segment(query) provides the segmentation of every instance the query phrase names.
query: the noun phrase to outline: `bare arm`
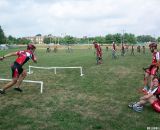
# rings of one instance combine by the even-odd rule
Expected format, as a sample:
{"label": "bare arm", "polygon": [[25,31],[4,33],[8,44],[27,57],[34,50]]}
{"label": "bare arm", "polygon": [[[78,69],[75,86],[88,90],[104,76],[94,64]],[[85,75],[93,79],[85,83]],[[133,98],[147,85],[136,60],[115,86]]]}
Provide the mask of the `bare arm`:
{"label": "bare arm", "polygon": [[152,97],[153,97],[155,96],[151,93],[150,93],[146,95],[142,97],[141,97],[139,102],[137,102],[137,104],[142,105],[146,104]]}
{"label": "bare arm", "polygon": [[32,60],[34,63],[37,63],[37,59],[35,55],[33,55]]}
{"label": "bare arm", "polygon": [[4,60],[2,59],[13,56],[17,56],[17,53],[15,52],[11,52],[13,53],[9,53],[5,55],[2,57],[0,57],[0,60]]}
{"label": "bare arm", "polygon": [[146,95],[144,95],[144,96],[139,99],[141,100],[147,100],[153,96],[155,96],[151,93],[150,93]]}

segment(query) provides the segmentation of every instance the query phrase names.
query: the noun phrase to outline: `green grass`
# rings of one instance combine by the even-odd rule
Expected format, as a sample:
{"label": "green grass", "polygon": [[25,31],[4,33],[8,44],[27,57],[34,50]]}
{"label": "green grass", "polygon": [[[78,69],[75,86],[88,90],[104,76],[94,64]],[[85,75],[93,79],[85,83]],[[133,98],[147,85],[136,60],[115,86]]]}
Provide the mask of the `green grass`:
{"label": "green grass", "polygon": [[[45,50],[37,50],[38,63],[36,64],[30,62],[23,67],[28,69],[28,65],[43,66],[49,67],[50,66],[82,66],[84,75],[82,78],[80,75],[79,69],[58,69],[56,75],[54,74],[54,70],[43,70],[33,69],[34,73],[25,78],[29,80],[42,80],[44,83],[44,93],[40,95],[39,84],[23,83],[22,85],[24,92],[20,93],[14,92],[12,88],[8,90],[6,95],[0,95],[0,130],[73,130],[145,130],[149,127],[158,127],[159,121],[160,119],[159,114],[153,111],[150,105],[147,105],[142,113],[137,113],[128,108],[128,103],[132,101],[137,101],[142,95],[138,93],[138,89],[143,86],[143,73],[142,68],[150,64],[151,60],[151,53],[144,54],[146,55],[136,53],[136,56],[130,56],[130,52],[124,57],[120,56],[117,60],[111,60],[111,51],[105,52],[104,50],[103,57],[104,63],[100,65],[96,65],[95,57],[93,51],[94,50],[77,50],[72,53],[66,53],[65,51],[61,50],[56,53],[45,53]],[[1,69],[0,70],[0,77],[5,78],[11,78],[10,69],[10,65],[14,59],[13,57],[0,62]],[[13,49],[14,50],[0,51],[0,55],[17,50]],[[1,82],[1,88],[6,82]]]}

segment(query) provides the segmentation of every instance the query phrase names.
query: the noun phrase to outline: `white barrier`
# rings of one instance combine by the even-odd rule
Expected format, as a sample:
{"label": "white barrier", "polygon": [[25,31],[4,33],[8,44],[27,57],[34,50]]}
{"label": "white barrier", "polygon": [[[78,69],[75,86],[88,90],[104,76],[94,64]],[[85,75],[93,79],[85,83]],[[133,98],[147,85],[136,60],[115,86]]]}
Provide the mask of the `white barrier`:
{"label": "white barrier", "polygon": [[[40,83],[41,85],[40,89],[40,93],[43,93],[43,81],[35,81],[27,80],[23,80],[23,82],[36,83]],[[12,79],[2,79],[0,78],[1,81],[12,81]]]}
{"label": "white barrier", "polygon": [[80,76],[83,76],[84,75],[82,69],[82,67],[39,67],[33,66],[29,66],[29,71],[26,73],[31,74],[34,72],[30,70],[32,69],[31,68],[44,69],[49,69],[47,70],[54,69],[55,75],[57,73],[56,70],[56,69],[60,69],[67,68],[71,69],[74,68],[72,69],[79,68],[80,70]]}

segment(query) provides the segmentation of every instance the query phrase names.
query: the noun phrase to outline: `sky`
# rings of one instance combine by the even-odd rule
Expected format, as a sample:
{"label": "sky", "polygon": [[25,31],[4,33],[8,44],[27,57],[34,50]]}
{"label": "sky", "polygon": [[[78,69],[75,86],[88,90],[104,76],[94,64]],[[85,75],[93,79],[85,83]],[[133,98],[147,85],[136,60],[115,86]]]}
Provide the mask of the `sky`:
{"label": "sky", "polygon": [[160,0],[0,0],[0,25],[4,32],[6,36],[10,35],[16,37],[21,37],[34,36],[38,34],[46,35],[51,34],[55,36],[62,36],[69,35],[77,37],[89,36],[87,37],[96,36],[104,36],[108,34],[123,33],[131,33],[137,35],[150,35],[156,37],[160,36],[160,10],[159,6],[160,4]]}

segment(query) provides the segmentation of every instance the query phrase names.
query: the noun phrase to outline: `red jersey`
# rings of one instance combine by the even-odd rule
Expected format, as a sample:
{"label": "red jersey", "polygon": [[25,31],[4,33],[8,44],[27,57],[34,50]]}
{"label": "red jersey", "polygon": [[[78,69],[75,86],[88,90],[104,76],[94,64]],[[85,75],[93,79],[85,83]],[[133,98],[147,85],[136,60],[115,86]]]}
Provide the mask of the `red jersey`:
{"label": "red jersey", "polygon": [[160,52],[153,52],[152,59],[152,63],[154,64],[155,62],[156,64],[159,59],[160,61]]}
{"label": "red jersey", "polygon": [[100,57],[102,56],[102,50],[99,44],[94,44],[94,46],[96,50],[97,56]]}
{"label": "red jersey", "polygon": [[97,51],[101,51],[101,48],[99,44],[94,44],[94,46],[96,50]]}
{"label": "red jersey", "polygon": [[112,45],[112,50],[115,51],[116,51],[116,47],[114,42]]}
{"label": "red jersey", "polygon": [[22,66],[23,65],[29,60],[32,59],[34,62],[36,59],[36,58],[32,51],[28,50],[24,50],[22,51],[17,51],[16,53],[18,57],[17,56],[16,62]]}

